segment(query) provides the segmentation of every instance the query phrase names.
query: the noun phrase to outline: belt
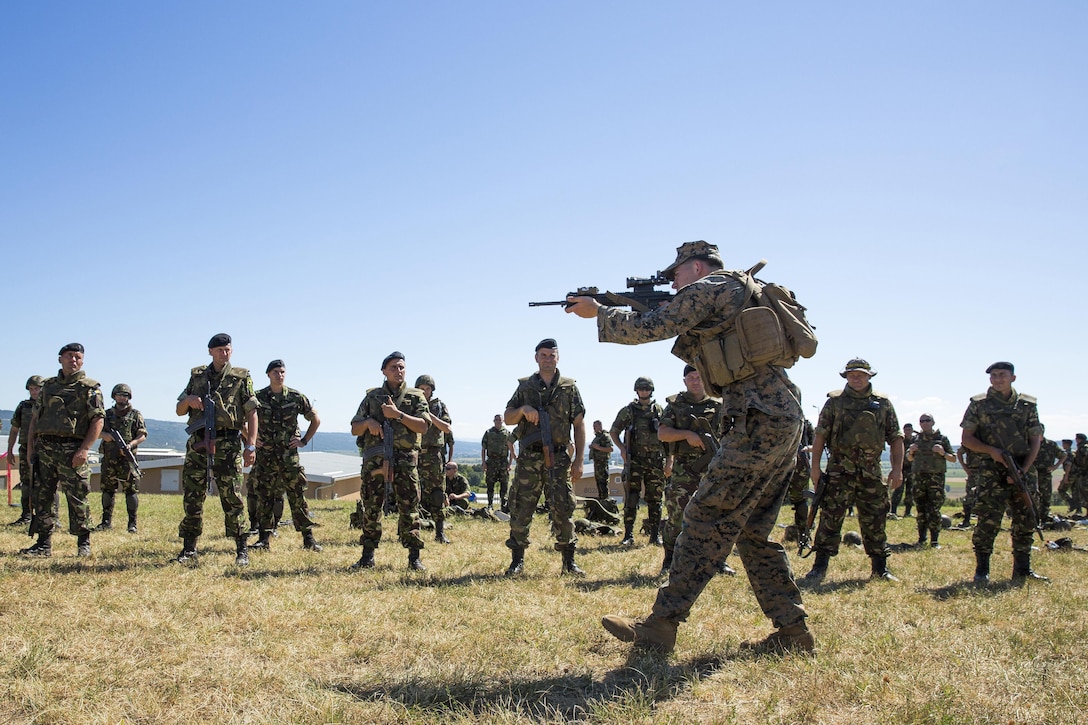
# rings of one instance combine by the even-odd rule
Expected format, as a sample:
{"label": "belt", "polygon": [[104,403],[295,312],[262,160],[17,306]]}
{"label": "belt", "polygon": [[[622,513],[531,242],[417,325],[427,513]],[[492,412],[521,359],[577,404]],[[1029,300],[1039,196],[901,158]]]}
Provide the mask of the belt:
{"label": "belt", "polygon": [[68,436],[42,434],[37,436],[40,441],[60,444],[72,442],[78,442],[82,441],[82,437]]}

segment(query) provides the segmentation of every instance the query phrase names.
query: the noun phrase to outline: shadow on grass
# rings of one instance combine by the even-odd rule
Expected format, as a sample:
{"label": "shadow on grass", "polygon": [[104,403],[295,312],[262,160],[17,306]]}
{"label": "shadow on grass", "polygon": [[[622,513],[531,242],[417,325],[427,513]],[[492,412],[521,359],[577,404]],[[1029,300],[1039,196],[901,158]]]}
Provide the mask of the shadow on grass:
{"label": "shadow on grass", "polygon": [[1022,589],[1025,585],[1008,580],[981,585],[975,585],[971,579],[960,582],[956,582],[939,588],[917,588],[917,592],[927,594],[936,601],[943,601],[966,597],[988,597],[998,595],[1013,590]]}
{"label": "shadow on grass", "polygon": [[714,673],[723,663],[722,657],[699,657],[683,663],[670,664],[666,657],[632,649],[624,666],[610,671],[599,682],[587,675],[571,675],[501,681],[485,676],[455,681],[429,681],[422,678],[404,677],[387,680],[375,679],[367,682],[335,681],[319,683],[325,688],[365,702],[394,702],[412,710],[431,714],[437,719],[470,713],[478,717],[501,712],[518,712],[537,720],[551,722],[557,720],[585,721],[607,710],[615,716],[618,703],[651,703],[669,700],[689,690],[695,682]]}

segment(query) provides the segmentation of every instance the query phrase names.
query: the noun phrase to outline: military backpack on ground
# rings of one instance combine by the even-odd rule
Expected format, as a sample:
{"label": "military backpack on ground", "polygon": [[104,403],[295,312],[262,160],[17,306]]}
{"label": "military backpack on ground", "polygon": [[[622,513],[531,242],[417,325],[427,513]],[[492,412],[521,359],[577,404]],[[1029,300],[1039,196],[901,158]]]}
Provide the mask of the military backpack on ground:
{"label": "military backpack on ground", "polygon": [[731,277],[746,287],[746,297],[743,309],[731,318],[711,328],[693,330],[702,340],[694,363],[705,381],[718,388],[743,380],[755,374],[757,367],[768,365],[790,368],[802,357],[809,358],[815,354],[817,346],[816,335],[806,316],[806,308],[798,302],[793,292],[779,284],[762,282],[751,275],[762,266],[762,262],[750,271],[722,271],[721,275]]}

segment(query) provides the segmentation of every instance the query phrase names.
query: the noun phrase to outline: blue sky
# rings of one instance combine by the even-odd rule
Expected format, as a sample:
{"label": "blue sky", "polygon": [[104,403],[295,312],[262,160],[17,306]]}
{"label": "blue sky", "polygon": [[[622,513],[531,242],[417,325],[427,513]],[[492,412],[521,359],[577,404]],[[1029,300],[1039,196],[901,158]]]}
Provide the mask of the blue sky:
{"label": "blue sky", "polygon": [[1085,292],[1088,161],[1084,139],[1087,6],[1080,2],[842,3],[625,2],[467,3],[102,2],[98,3],[7,3],[0,12],[0,235],[4,250],[7,341],[0,364],[0,407],[14,408],[28,374],[53,374],[59,347],[75,339],[87,347],[85,371],[108,387],[128,381],[145,416],[169,420],[190,367],[207,362],[207,338],[223,330],[234,336],[234,364],[251,368],[259,388],[269,359],[286,359],[289,384],[313,397],[328,430],[345,430],[365,390],[380,383],[379,361],[394,348],[406,353],[409,376],[431,373],[453,414],[456,436],[473,444],[533,365],[533,346],[544,336],[560,340],[560,371],[579,380],[590,418],[611,422],[639,374],[655,378],[659,400],[681,388],[681,367],[664,342],[635,348],[598,344],[593,323],[525,304],[589,284],[612,290],[670,264],[678,244],[698,238],[718,243],[728,267],[770,260],[761,276],[790,286],[808,308],[821,340],[819,353],[791,370],[813,416],[846,360],[860,354],[881,371],[874,385],[891,397],[904,421],[929,411],[953,438],[968,397],[986,388],[985,366],[1001,358],[1017,363],[1018,389],[1037,396],[1050,436],[1088,431],[1088,396],[1079,378],[1085,348],[1077,329]]}

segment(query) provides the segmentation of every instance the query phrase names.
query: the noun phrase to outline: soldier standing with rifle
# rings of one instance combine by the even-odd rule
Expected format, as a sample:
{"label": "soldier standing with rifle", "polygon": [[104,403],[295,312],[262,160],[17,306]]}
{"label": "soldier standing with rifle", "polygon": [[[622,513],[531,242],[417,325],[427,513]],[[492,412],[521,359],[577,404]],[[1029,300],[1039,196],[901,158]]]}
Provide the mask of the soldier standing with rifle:
{"label": "soldier standing with rifle", "polygon": [[452,421],[447,407],[444,402],[433,395],[436,387],[433,376],[421,375],[415,380],[415,387],[424,393],[430,415],[430,424],[422,436],[418,469],[422,501],[435,524],[435,542],[443,544],[451,543],[445,533],[445,515],[446,501],[444,472],[447,461],[452,461],[454,442],[452,434]]}
{"label": "soldier standing with rifle", "polygon": [[[1011,535],[1013,558],[1012,582],[1018,584],[1028,579],[1048,581],[1031,570],[1030,560],[1033,533],[1037,523],[1030,496],[1025,496],[1015,480],[1019,478],[1029,491],[1036,487],[1034,463],[1040,448],[1043,430],[1039,420],[1036,399],[1016,391],[1011,384],[1016,380],[1013,363],[999,360],[985,369],[991,378],[988,392],[972,397],[962,420],[962,445],[980,454],[976,510],[978,521],[972,537],[976,560],[974,583],[984,585],[989,582],[990,562],[994,543],[1007,508],[1011,514]],[[1020,471],[1010,469],[1010,463]]]}
{"label": "soldier standing with rifle", "polygon": [[398,537],[402,546],[408,550],[408,568],[423,572],[425,568],[420,559],[420,552],[424,548],[419,521],[420,486],[417,468],[422,435],[432,423],[425,394],[419,389],[407,386],[405,359],[401,352],[395,351],[384,358],[381,369],[386,382],[368,391],[351,422],[351,434],[362,437],[361,498],[363,506],[362,533],[360,539],[363,550],[360,560],[352,566],[352,570],[375,567],[374,553],[380,542],[382,531],[381,521],[389,483],[398,509]]}
{"label": "soldier standing with rifle", "polygon": [[641,492],[644,486],[647,506],[647,521],[650,545],[660,545],[662,541],[659,530],[660,525],[662,494],[665,483],[664,468],[665,461],[664,450],[657,435],[662,409],[652,398],[654,387],[653,381],[647,377],[638,377],[633,385],[637,398],[620,410],[610,430],[610,436],[620,451],[624,464],[624,537],[621,544],[628,547],[634,544],[633,534]]}
{"label": "soldier standing with rifle", "polygon": [[37,543],[19,553],[41,557],[51,557],[51,539],[57,516],[54,506],[54,499],[59,488],[67,499],[70,533],[77,536],[77,555],[82,557],[91,555],[88,500],[91,472],[88,457],[90,449],[102,431],[104,410],[99,383],[87,377],[83,371],[84,347],[78,343],[70,343],[61,348],[59,354],[60,370],[57,376],[43,381],[41,394],[37,398],[29,426],[27,455],[31,462],[34,509],[29,535],[38,534]]}
{"label": "soldier standing with rifle", "polygon": [[[585,573],[574,561],[577,540],[573,523],[575,504],[571,481],[581,478],[585,445],[584,404],[574,379],[561,377],[558,369],[559,351],[555,340],[549,337],[539,342],[534,352],[539,371],[521,380],[504,413],[505,423],[517,426],[516,435],[520,447],[511,495],[510,532],[506,545],[511,551],[511,561],[506,576],[520,575],[524,567],[524,553],[530,544],[529,533],[531,521],[542,492],[546,488],[549,513],[556,540],[554,548],[562,554],[562,573],[581,575]],[[568,450],[573,428],[574,456]]]}
{"label": "soldier standing with rifle", "polygon": [[[286,494],[295,530],[302,535],[303,548],[319,553],[323,548],[314,540],[313,529],[317,525],[311,516],[305,498],[307,483],[305,472],[300,462],[299,450],[311,441],[322,422],[305,394],[285,385],[286,367],[282,358],[267,363],[266,370],[270,385],[256,392],[258,429],[255,460],[249,476],[248,486],[257,496],[257,520],[249,522],[259,531],[259,540],[250,548],[269,549],[271,536],[276,525],[275,506]],[[304,435],[299,429],[298,421],[300,415],[309,423]]]}
{"label": "soldier standing with rifle", "polygon": [[678,291],[668,303],[641,313],[603,306],[593,298],[571,295],[567,312],[596,321],[599,341],[636,345],[678,336],[672,353],[698,368],[704,385],[712,394],[721,395],[728,431],[685,509],[667,585],[660,587],[651,615],[640,621],[617,615],[604,616],[601,624],[617,639],[666,652],[674,650],[678,624],[686,620],[695,601],[716,573],[721,554],[736,545],[763,613],[773,621],[776,631],[765,639],[747,644],[754,651],[814,650],[814,640],[805,623],[806,613],[783,546],[768,539],[777,519],[790,469],[794,464],[803,418],[799,391],[790,381],[782,366],[769,359],[759,363],[745,357],[744,366],[732,368],[718,356],[734,338],[739,313],[753,309],[753,282],[749,274],[725,270],[717,247],[701,240],[680,245],[675,262],[662,272]]}
{"label": "soldier standing with rifle", "polygon": [[208,350],[212,363],[192,368],[189,381],[178,398],[176,413],[180,416],[188,415],[190,436],[187,442],[182,475],[184,516],[179,526],[179,535],[183,540],[183,549],[176,559],[180,563],[192,561],[197,557],[197,541],[203,530],[203,506],[210,489],[217,489],[224,513],[225,534],[236,542],[236,566],[246,566],[249,562],[244,517],[245,511],[240,492],[243,480],[243,466],[252,466],[255,462],[258,431],[257,402],[249,370],[231,366],[232,340],[227,333],[218,333],[208,341]]}
{"label": "soldier standing with rifle", "polygon": [[131,406],[132,390],[127,384],[120,383],[114,386],[110,396],[116,404],[105,412],[105,422],[100,443],[101,467],[100,484],[102,503],[102,519],[95,531],[111,530],[116,491],[120,487],[124,492],[128,518],[127,533],[137,533],[137,521],[139,482],[142,476],[135,453],[136,449],[147,437],[147,430],[142,414]]}
{"label": "soldier standing with rifle", "polygon": [[11,417],[11,430],[8,437],[7,455],[10,462],[17,442],[18,446],[21,510],[20,516],[8,525],[13,526],[27,525],[31,522],[33,509],[31,470],[27,449],[29,438],[29,428],[35,402],[39,396],[43,380],[41,376],[33,375],[26,381],[26,388],[30,397],[18,404]]}

